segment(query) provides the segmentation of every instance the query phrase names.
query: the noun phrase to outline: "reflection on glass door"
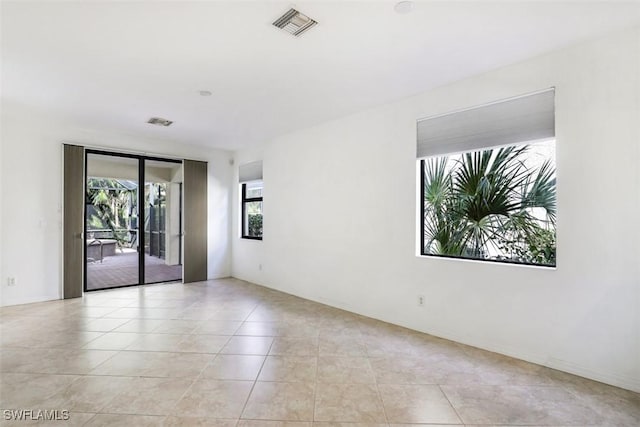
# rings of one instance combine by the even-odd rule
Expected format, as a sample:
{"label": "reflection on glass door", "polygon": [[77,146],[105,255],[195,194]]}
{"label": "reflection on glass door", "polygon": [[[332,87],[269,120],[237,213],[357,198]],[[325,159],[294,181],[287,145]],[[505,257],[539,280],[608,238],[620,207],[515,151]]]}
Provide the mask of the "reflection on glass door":
{"label": "reflection on glass door", "polygon": [[135,158],[92,153],[88,153],[86,163],[85,242],[86,274],[86,290],[93,290],[139,284],[138,225],[138,192],[139,160]]}
{"label": "reflection on glass door", "polygon": [[182,280],[182,164],[177,162],[153,160],[144,160],[144,174],[145,178],[144,193],[144,283],[152,283]]}

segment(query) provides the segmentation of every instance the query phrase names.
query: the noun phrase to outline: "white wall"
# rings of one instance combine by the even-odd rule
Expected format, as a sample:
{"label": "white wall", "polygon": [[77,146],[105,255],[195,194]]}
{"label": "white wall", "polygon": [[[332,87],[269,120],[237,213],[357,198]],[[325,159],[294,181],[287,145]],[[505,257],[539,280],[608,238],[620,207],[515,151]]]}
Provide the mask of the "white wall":
{"label": "white wall", "polygon": [[[640,391],[640,208],[640,100],[640,31],[636,29],[543,56],[440,88],[418,96],[275,139],[265,146],[264,153],[236,152],[236,164],[262,156],[264,161],[264,241],[239,240],[237,185],[234,196],[232,272],[233,276],[393,323]],[[420,257],[416,257],[416,119],[551,87],[557,87],[558,267],[553,269]],[[426,295],[426,308],[417,307],[418,294]]]}
{"label": "white wall", "polygon": [[[10,305],[61,298],[62,196],[62,142],[91,146],[107,147],[113,150],[123,150],[209,161],[208,203],[208,272],[209,278],[225,277],[230,275],[229,214],[230,180],[232,173],[230,152],[159,140],[145,139],[80,128],[62,119],[3,100],[2,109],[0,190],[2,201],[0,217],[1,250],[0,273],[1,305]],[[6,279],[11,276],[17,277],[17,286],[8,287]]]}

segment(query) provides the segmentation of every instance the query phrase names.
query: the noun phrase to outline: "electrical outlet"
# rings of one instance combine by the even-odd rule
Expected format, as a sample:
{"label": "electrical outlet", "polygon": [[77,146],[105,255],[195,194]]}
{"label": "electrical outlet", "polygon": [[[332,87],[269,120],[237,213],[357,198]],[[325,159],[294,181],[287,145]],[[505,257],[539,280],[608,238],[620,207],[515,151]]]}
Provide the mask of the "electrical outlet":
{"label": "electrical outlet", "polygon": [[10,286],[15,286],[17,282],[15,277],[8,277],[7,281],[7,285]]}
{"label": "electrical outlet", "polygon": [[425,296],[423,295],[418,295],[417,300],[418,306],[423,307],[424,307],[425,303]]}
{"label": "electrical outlet", "polygon": [[261,272],[262,268],[262,264],[259,264],[258,267],[258,268]]}

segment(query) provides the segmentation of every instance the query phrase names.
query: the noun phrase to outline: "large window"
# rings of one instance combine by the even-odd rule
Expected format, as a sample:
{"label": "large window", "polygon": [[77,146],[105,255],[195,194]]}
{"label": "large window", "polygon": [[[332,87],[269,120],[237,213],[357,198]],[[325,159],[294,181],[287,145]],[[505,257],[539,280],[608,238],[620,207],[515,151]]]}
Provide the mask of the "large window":
{"label": "large window", "polygon": [[510,146],[460,154],[427,158],[421,161],[423,205],[422,239],[422,254],[556,266],[556,190],[554,141],[529,145]]}
{"label": "large window", "polygon": [[420,177],[420,251],[421,255],[460,258],[548,266],[556,266],[556,183],[553,90],[433,118],[418,123],[418,150]]}
{"label": "large window", "polygon": [[255,239],[261,240],[263,233],[263,181],[254,181],[247,183],[243,183],[241,191],[242,193],[242,238]]}

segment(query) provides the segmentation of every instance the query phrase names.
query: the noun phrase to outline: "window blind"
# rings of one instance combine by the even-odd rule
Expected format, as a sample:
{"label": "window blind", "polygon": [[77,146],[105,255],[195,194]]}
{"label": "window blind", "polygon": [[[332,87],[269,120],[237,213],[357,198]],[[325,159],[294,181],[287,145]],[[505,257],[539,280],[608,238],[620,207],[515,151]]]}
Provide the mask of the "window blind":
{"label": "window blind", "polygon": [[259,180],[263,179],[263,161],[254,161],[256,162],[247,163],[239,166],[239,183]]}
{"label": "window blind", "polygon": [[496,146],[513,144],[541,139],[555,137],[554,89],[549,89],[544,91],[468,109],[420,120],[417,124],[417,158],[458,152],[476,150]]}

